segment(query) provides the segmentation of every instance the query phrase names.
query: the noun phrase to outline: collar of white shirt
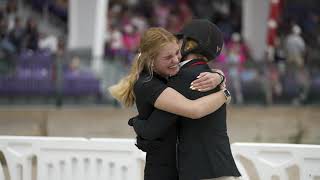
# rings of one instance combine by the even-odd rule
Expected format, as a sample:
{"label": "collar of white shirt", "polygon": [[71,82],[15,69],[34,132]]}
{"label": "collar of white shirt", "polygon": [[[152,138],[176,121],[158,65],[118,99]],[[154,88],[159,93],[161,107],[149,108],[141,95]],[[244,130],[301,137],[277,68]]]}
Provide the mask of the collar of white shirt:
{"label": "collar of white shirt", "polygon": [[194,59],[189,59],[191,60],[186,60],[179,63],[179,67],[181,67],[186,64],[192,60]]}

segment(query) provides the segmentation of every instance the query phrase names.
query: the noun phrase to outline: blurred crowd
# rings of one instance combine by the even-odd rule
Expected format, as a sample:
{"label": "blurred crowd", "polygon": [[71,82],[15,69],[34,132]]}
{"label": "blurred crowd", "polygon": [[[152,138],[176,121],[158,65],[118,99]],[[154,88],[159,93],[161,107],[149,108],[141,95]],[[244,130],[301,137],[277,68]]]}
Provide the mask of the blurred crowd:
{"label": "blurred crowd", "polygon": [[11,0],[6,2],[6,4],[2,7],[0,7],[0,60],[1,58],[0,71],[1,73],[5,73],[13,68],[14,68],[16,58],[21,52],[29,50],[35,52],[46,49],[50,51],[53,54],[59,53],[59,51],[64,51],[64,42],[53,34],[48,34],[48,32],[43,32],[39,31],[38,24],[35,18],[31,16],[29,17],[22,17],[17,13],[18,9],[17,0]]}
{"label": "blurred crowd", "polygon": [[[149,27],[156,26],[161,26],[173,33],[178,32],[182,26],[193,18],[206,18],[218,25],[224,34],[225,44],[221,55],[211,64],[212,68],[218,68],[223,70],[227,77],[228,86],[232,92],[234,103],[241,104],[256,101],[268,104],[283,102],[295,104],[309,103],[315,96],[319,102],[320,78],[320,17],[319,2],[310,0],[302,1],[297,0],[285,2],[282,9],[277,30],[277,36],[273,48],[266,50],[265,58],[257,60],[250,55],[254,48],[248,47],[241,35],[241,16],[242,12],[241,1],[235,0],[199,0],[195,1],[189,0],[110,0],[106,16],[107,20],[107,31],[105,39],[105,59],[122,62],[124,68],[129,67],[138,46],[141,33]],[[39,32],[36,21],[32,17],[25,20],[16,15],[17,5],[15,0],[9,0],[4,9],[0,9],[0,50],[0,67],[11,66],[10,56],[27,49],[35,51],[39,49],[49,49],[54,55],[64,51],[63,41],[45,32]],[[42,0],[25,0],[42,13],[44,6],[54,12],[66,23],[67,21],[68,0],[47,0],[47,6]],[[0,68],[0,73],[6,68]]]}
{"label": "blurred crowd", "polygon": [[[81,65],[80,60],[78,56],[69,56],[65,48],[65,39],[47,31],[44,27],[40,32],[39,23],[51,23],[41,19],[41,15],[42,11],[37,11],[41,4],[44,5],[45,1],[29,0],[22,3],[32,10],[29,17],[18,11],[18,6],[17,1],[13,0],[8,1],[0,6],[0,60],[0,98],[4,97],[10,99],[22,97],[56,97],[56,103],[59,107],[62,103],[62,96],[86,96],[90,95],[95,96],[100,96],[100,82],[90,69]],[[52,0],[49,7],[58,9],[55,5],[61,5],[63,8],[63,1],[59,0],[55,1]]]}
{"label": "blurred crowd", "polygon": [[269,104],[285,102],[295,104],[302,104],[315,97],[319,98],[318,91],[320,87],[319,80],[320,64],[319,43],[319,10],[312,7],[319,7],[315,1],[285,1],[277,31],[277,37],[272,51],[266,50],[265,58],[257,60],[251,57],[250,52],[255,50],[249,48],[241,36],[241,1],[229,0],[201,0],[197,1],[183,0],[164,0],[150,1],[146,0],[134,1],[123,1],[115,0],[110,2],[107,18],[108,18],[108,35],[106,39],[106,56],[111,59],[123,61],[123,65],[129,65],[132,58],[137,49],[140,33],[150,26],[161,26],[174,33],[178,31],[183,25],[193,18],[205,18],[210,20],[218,25],[224,33],[225,41],[225,45],[222,54],[211,64],[213,68],[219,68],[223,70],[227,76],[228,81],[228,85],[234,96],[234,103],[238,104],[249,103],[249,101],[257,101]]}
{"label": "blurred crowd", "polygon": [[241,14],[238,1],[211,1],[201,0],[197,1],[179,0],[158,0],[154,1],[146,0],[135,0],[127,1],[111,0],[109,6],[107,17],[108,21],[106,43],[106,55],[112,59],[123,59],[125,64],[130,64],[133,54],[137,49],[139,42],[140,35],[146,28],[154,26],[160,26],[165,28],[170,32],[175,33],[179,31],[183,25],[195,17],[202,18],[208,18],[217,24],[224,31],[226,42],[231,38],[232,33],[236,32],[240,32],[241,26]]}

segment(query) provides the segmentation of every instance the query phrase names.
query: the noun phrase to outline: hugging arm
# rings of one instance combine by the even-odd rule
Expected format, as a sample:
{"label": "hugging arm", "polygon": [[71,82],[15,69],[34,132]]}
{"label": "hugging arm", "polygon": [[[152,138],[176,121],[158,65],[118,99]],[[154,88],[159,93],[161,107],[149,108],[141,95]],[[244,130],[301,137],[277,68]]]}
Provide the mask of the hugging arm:
{"label": "hugging arm", "polygon": [[155,109],[152,113],[147,120],[141,120],[136,118],[133,123],[133,127],[137,135],[140,136],[145,139],[152,140],[163,137],[166,132],[169,128],[171,126],[176,123],[176,119],[179,117],[177,115],[167,112],[161,110]]}
{"label": "hugging arm", "polygon": [[178,92],[172,88],[168,87],[161,93],[155,102],[154,105],[156,108],[182,116],[193,119],[198,119],[203,117],[217,110],[220,106],[226,102],[226,98],[223,92],[223,90],[221,90],[217,92],[200,98],[195,100],[191,100],[186,98]]}
{"label": "hugging arm", "polygon": [[[188,91],[186,87],[181,89],[180,87],[185,87],[185,83],[187,83],[184,78],[180,76],[170,80],[169,83],[173,88],[169,87],[162,91],[160,95],[157,98],[154,103],[154,107],[159,109],[165,111],[185,117],[193,119],[198,119],[207,115],[217,110],[220,106],[226,102],[226,98],[223,92],[224,89],[212,94],[199,98],[195,100],[191,100],[184,97],[185,93],[183,93]],[[217,73],[207,72],[203,72],[198,75],[196,82],[204,85],[205,86],[201,86],[207,90],[207,91],[213,89],[218,85],[221,84],[221,76]],[[180,88],[179,91],[174,90]],[[210,85],[212,88],[208,88]],[[179,92],[183,92],[181,94]]]}

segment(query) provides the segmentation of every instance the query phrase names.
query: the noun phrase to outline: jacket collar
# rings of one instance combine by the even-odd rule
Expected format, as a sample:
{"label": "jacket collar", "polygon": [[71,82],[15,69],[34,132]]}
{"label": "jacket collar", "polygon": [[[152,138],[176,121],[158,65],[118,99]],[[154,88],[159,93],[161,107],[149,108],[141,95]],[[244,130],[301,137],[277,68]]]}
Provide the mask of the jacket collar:
{"label": "jacket collar", "polygon": [[203,64],[207,64],[207,61],[203,59],[197,58],[199,59],[193,59],[184,61],[180,63],[180,68],[183,68],[190,67]]}

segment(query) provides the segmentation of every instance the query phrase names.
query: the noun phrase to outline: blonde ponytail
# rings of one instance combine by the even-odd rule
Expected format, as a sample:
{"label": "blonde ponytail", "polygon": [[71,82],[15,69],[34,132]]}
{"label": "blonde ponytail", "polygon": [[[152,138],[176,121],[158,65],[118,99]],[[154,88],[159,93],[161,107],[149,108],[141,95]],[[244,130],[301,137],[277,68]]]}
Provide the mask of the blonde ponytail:
{"label": "blonde ponytail", "polygon": [[135,59],[132,65],[130,72],[127,76],[123,78],[116,84],[112,86],[108,89],[111,95],[120,102],[125,105],[125,107],[132,107],[135,101],[135,96],[133,90],[134,85],[138,78],[140,73],[141,69],[139,71],[139,54]]}

